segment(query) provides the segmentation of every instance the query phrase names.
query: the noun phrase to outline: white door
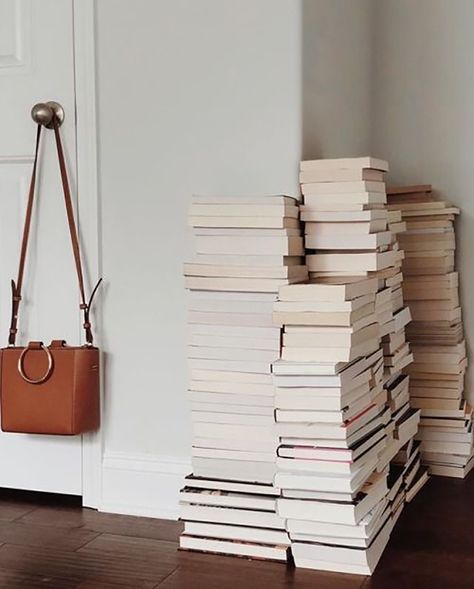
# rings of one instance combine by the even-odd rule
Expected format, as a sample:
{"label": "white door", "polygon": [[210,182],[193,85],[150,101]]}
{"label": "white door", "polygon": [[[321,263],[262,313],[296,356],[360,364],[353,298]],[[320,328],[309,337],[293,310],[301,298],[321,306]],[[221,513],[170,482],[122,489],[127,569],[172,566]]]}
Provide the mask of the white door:
{"label": "white door", "polygon": [[[30,108],[37,102],[54,100],[62,104],[67,116],[61,129],[70,172],[73,192],[75,187],[75,116],[72,0],[0,0],[0,346],[6,345],[10,312],[10,278],[16,278],[21,234],[33,153],[36,127],[30,116]],[[48,343],[54,338],[77,344],[81,340],[78,289],[70,243],[52,131],[45,129],[42,138],[38,198],[33,222],[24,283],[17,343],[22,344],[30,340],[41,340]],[[82,495],[82,437],[63,437],[0,433],[0,487]]]}

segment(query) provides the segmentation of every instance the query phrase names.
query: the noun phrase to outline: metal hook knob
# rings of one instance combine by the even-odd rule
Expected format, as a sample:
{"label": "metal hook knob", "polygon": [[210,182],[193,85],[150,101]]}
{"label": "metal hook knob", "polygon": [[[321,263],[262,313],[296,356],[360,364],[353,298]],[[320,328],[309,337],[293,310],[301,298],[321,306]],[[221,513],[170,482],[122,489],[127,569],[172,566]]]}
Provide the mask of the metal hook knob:
{"label": "metal hook knob", "polygon": [[61,126],[65,117],[64,109],[60,104],[54,101],[49,101],[45,103],[38,103],[33,106],[31,112],[32,119],[38,124],[43,125],[49,129],[53,128],[52,120],[54,116],[57,118],[58,126]]}

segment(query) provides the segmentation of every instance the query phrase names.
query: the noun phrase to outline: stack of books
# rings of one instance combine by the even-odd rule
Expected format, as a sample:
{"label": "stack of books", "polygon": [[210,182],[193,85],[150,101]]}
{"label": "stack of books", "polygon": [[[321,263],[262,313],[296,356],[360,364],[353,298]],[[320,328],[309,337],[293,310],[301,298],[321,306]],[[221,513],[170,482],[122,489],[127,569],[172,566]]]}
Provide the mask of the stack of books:
{"label": "stack of books", "polygon": [[361,158],[303,161],[300,165],[300,179],[304,202],[301,211],[301,217],[305,224],[305,245],[307,252],[306,261],[311,278],[319,281],[333,281],[342,277],[345,282],[359,280],[373,272],[381,271],[394,265],[399,259],[399,253],[391,247],[392,237],[387,227],[388,215],[386,208],[386,198],[384,174],[388,167],[387,162],[373,158]]}
{"label": "stack of books", "polygon": [[273,364],[277,429],[280,440],[275,481],[283,495],[277,501],[279,515],[285,518],[296,566],[364,574],[372,573],[388,540],[394,523],[400,515],[409,488],[411,498],[423,483],[415,484],[419,464],[414,457],[412,439],[417,429],[420,412],[409,407],[408,380],[401,372],[412,360],[404,330],[410,319],[409,310],[403,305],[401,263],[403,256],[395,237],[404,227],[399,215],[387,211],[384,177],[388,163],[372,158],[301,162],[300,177],[304,197],[305,245],[311,283],[281,287],[273,320],[284,328],[281,359]]}
{"label": "stack of books", "polygon": [[280,289],[279,301],[275,303],[274,321],[284,327],[282,358],[273,364],[276,427],[280,439],[275,484],[282,490],[282,497],[277,500],[278,514],[286,520],[295,566],[300,567],[365,574],[371,574],[388,540],[394,522],[388,498],[387,469],[379,469],[380,458],[386,447],[390,413],[382,381],[384,362],[375,307],[377,280],[368,279],[346,285],[316,284],[292,285]]}
{"label": "stack of books", "polygon": [[[304,201],[301,217],[305,222],[305,237],[306,259],[310,274],[310,280],[320,283],[345,284],[369,277],[377,280],[375,307],[384,356],[383,386],[387,392],[392,421],[382,462],[385,467],[403,446],[411,440],[416,432],[421,414],[409,405],[408,378],[402,371],[414,360],[406,339],[405,329],[411,319],[410,310],[404,303],[402,287],[403,277],[401,268],[405,253],[398,243],[397,236],[406,229],[400,210],[388,210],[384,177],[389,165],[386,161],[369,157],[300,162],[300,178]],[[419,476],[425,476],[425,472],[419,472]]]}
{"label": "stack of books", "polygon": [[189,290],[189,338],[190,396],[193,422],[192,475],[186,479],[186,486],[181,493],[181,515],[186,525],[180,542],[181,548],[280,560],[285,560],[289,543],[283,520],[276,513],[276,498],[280,493],[274,486],[278,440],[274,428],[274,392],[270,365],[280,354],[280,329],[272,323],[273,306],[279,287],[307,279],[297,201],[286,196],[239,197],[212,197],[194,196],[190,212],[190,224],[194,227],[196,250],[195,259],[184,266],[186,286]]}
{"label": "stack of books", "polygon": [[432,474],[463,478],[474,465],[472,407],[463,399],[464,377],[467,366],[467,361],[458,291],[459,281],[454,259],[455,245],[454,220],[459,211],[448,202],[435,199],[430,185],[389,188],[389,210],[400,213],[406,225],[406,231],[400,234],[399,239],[405,253],[403,264],[403,295],[410,308],[413,320],[407,328],[407,334],[414,357],[414,363],[405,370],[410,376],[410,390],[411,404],[421,410],[421,426],[416,438],[420,439],[423,462],[428,465]]}

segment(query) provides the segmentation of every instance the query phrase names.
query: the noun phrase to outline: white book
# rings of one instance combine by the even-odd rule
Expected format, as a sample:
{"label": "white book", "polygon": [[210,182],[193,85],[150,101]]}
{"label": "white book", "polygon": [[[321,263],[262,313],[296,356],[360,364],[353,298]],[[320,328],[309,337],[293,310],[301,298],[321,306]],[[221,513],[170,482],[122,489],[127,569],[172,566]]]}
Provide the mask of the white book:
{"label": "white book", "polygon": [[256,452],[248,449],[236,448],[238,449],[220,448],[203,448],[199,446],[193,446],[191,454],[193,459],[196,458],[206,458],[215,460],[220,459],[253,462],[259,462],[266,463],[273,462],[275,449],[271,450]]}
{"label": "white book", "polygon": [[[302,189],[304,196],[304,210],[310,209],[323,210],[339,210],[340,205],[356,204],[367,205],[375,205],[386,204],[387,200],[385,192],[379,191],[378,192],[360,191],[337,193],[320,193],[314,194],[311,188],[315,184],[304,184]],[[334,205],[338,205],[338,209],[333,209]],[[304,190],[310,190],[306,194]],[[328,186],[332,186],[332,184],[327,183]]]}
{"label": "white book", "polygon": [[300,161],[300,171],[315,170],[332,170],[349,169],[353,170],[364,169],[372,169],[386,171],[390,170],[387,161],[369,156],[363,156],[365,157],[349,158],[331,158],[312,160]]}
{"label": "white book", "polygon": [[295,217],[269,216],[225,216],[192,215],[194,216],[188,216],[188,224],[193,227],[222,228],[299,228],[300,224],[299,219]]}
{"label": "white book", "polygon": [[233,313],[226,312],[198,311],[190,310],[187,315],[188,322],[191,324],[197,323],[198,324],[238,326],[263,327],[270,327],[273,323],[273,314],[268,312],[258,313],[235,312]]}
{"label": "white book", "polygon": [[230,300],[214,298],[212,292],[208,291],[204,291],[208,295],[207,299],[203,297],[195,298],[191,296],[188,305],[188,309],[192,311],[201,311],[215,313],[227,313],[266,314],[271,314],[275,304],[273,301],[235,300]]}
{"label": "white book", "polygon": [[223,381],[213,380],[191,380],[189,384],[190,392],[198,391],[202,393],[219,394],[223,394],[233,396],[240,394],[255,397],[268,397],[273,398],[274,394],[274,387],[272,383],[268,384],[254,383],[248,383],[240,381],[232,382],[226,381],[225,377],[221,377]]}
{"label": "white book", "polygon": [[305,225],[305,233],[308,235],[312,235],[316,234],[325,236],[338,234],[339,235],[367,235],[387,230],[387,219],[378,219],[365,222],[310,222]]}
{"label": "white book", "polygon": [[[198,476],[217,478],[225,478],[240,481],[266,483],[273,483],[276,471],[276,467],[274,461],[270,462],[252,461],[243,461],[193,457],[192,464],[194,473]],[[219,523],[224,523],[221,519]]]}
{"label": "white book", "polygon": [[[269,416],[273,418],[274,411],[273,407],[268,404],[266,405],[253,403],[251,397],[247,403],[234,403],[232,398],[229,399],[229,395],[223,395],[223,399],[219,401],[206,399],[206,400],[197,399],[193,397],[191,399],[191,411],[199,414],[206,413],[219,413],[255,416]],[[264,397],[262,397],[266,401],[270,400],[268,398]]]}
{"label": "white book", "polygon": [[200,254],[196,253],[194,257],[194,263],[221,266],[242,266],[247,267],[251,266],[268,267],[299,265],[305,264],[303,256],[289,256],[280,254],[268,255],[251,254],[247,255],[240,254],[234,255],[218,253],[208,254]]}
{"label": "white book", "polygon": [[280,423],[329,423],[341,425],[355,417],[374,402],[379,403],[386,399],[386,391],[383,390],[381,383],[364,395],[352,401],[350,405],[338,410],[331,410],[309,409],[308,408],[298,409],[293,407],[289,409],[277,409],[275,413],[276,422]]}
{"label": "white book", "polygon": [[366,180],[382,182],[384,181],[384,172],[381,170],[375,170],[368,168],[340,168],[336,169],[312,169],[300,171],[299,178],[300,183],[315,182],[332,182],[351,181]]}
{"label": "white book", "polygon": [[[316,522],[305,519],[288,519],[286,525],[290,535],[297,534],[303,534],[312,535],[319,534],[340,537],[341,539],[348,538],[355,538],[366,539],[372,536],[374,530],[378,525],[379,520],[383,515],[387,508],[387,499],[385,496],[357,525],[349,524],[344,524],[329,522]],[[339,499],[339,501],[344,501],[344,499]]]}
{"label": "white book", "polygon": [[[294,473],[277,471],[274,480],[276,485],[284,489],[294,489],[314,491],[341,492],[353,493],[359,490],[375,469],[377,464],[377,458],[364,464],[354,475],[326,474]],[[353,504],[346,507],[337,504],[331,504],[326,502],[308,501],[301,501],[281,498],[277,502],[277,510],[281,517],[286,518],[300,519],[305,518],[315,521],[322,521],[344,523],[357,523]],[[306,505],[307,511],[303,510]]]}
{"label": "white book", "polygon": [[180,519],[201,522],[237,525],[272,529],[283,530],[284,526],[283,520],[275,513],[262,511],[241,509],[237,510],[232,508],[182,504],[180,507]]}
{"label": "white book", "polygon": [[320,182],[306,183],[301,185],[302,193],[305,195],[340,194],[350,193],[373,192],[386,193],[385,183],[383,182],[358,180],[360,181],[334,182]]}
{"label": "white book", "polygon": [[370,389],[368,382],[347,392],[339,388],[313,388],[309,387],[293,388],[275,388],[274,405],[277,409],[299,410],[297,409],[327,411],[336,411],[344,409],[361,398],[369,394]]}
{"label": "white book", "polygon": [[239,392],[233,393],[211,392],[195,390],[188,390],[190,398],[192,403],[209,404],[224,404],[226,407],[231,406],[250,406],[254,408],[258,407],[263,408],[274,408],[274,399],[269,395],[246,394]]}
{"label": "white book", "polygon": [[320,211],[312,209],[301,211],[301,220],[307,222],[366,222],[374,220],[387,219],[387,211],[384,209],[374,209],[366,210],[361,208],[354,210]]}
{"label": "white book", "polygon": [[194,235],[209,236],[223,236],[246,237],[254,237],[299,236],[301,235],[301,228],[242,228],[200,227],[195,227],[193,231]]}
{"label": "white book", "polygon": [[398,252],[389,250],[384,252],[343,253],[325,253],[311,254],[306,256],[307,265],[309,272],[328,271],[339,271],[356,272],[361,271],[365,272],[382,270],[396,264]]}
{"label": "white book", "polygon": [[352,379],[366,370],[371,365],[369,359],[364,357],[349,363],[343,362],[302,362],[278,360],[273,363],[272,372],[276,375],[293,375],[297,376],[306,375],[338,375],[341,384]]}
{"label": "white book", "polygon": [[341,373],[332,375],[305,375],[297,374],[293,375],[283,374],[280,375],[273,373],[273,381],[276,386],[284,388],[303,387],[310,387],[317,388],[321,387],[328,388],[339,388],[345,392],[352,390],[370,381],[372,377],[372,371],[368,369],[355,376],[341,377]]}
{"label": "white book", "polygon": [[272,340],[279,339],[280,329],[279,327],[273,325],[268,327],[258,326],[244,326],[238,325],[234,326],[226,325],[217,325],[193,323],[193,324],[188,325],[188,330],[191,336],[199,335],[222,337],[234,339],[254,338],[260,340],[268,339]]}
{"label": "white book", "polygon": [[368,294],[375,294],[378,289],[378,282],[376,278],[371,278],[367,279],[363,279],[358,282],[347,284],[301,284],[287,285],[280,287],[278,295],[278,300],[283,301],[319,301],[323,302],[350,301]]}
{"label": "white book", "polygon": [[[203,450],[216,451],[215,458],[235,459],[236,458],[224,454],[228,451],[236,452],[237,451],[242,453],[241,456],[248,453],[255,453],[256,443],[254,439],[230,438],[217,438],[198,436],[192,436],[192,443],[194,448]],[[258,448],[260,451],[258,458],[266,462],[273,461],[278,445],[278,439],[267,434],[262,436],[258,441]],[[272,453],[273,459],[269,460],[268,456],[262,456],[266,453]],[[249,455],[241,459],[253,461],[255,457],[250,459]],[[204,457],[213,457],[215,454],[207,455]]]}
{"label": "white book", "polygon": [[[226,424],[197,422],[193,426],[193,432],[195,437],[203,437],[225,439],[241,439],[245,437],[249,440],[272,439],[276,439],[276,434],[272,425],[267,425],[263,426],[259,425]],[[233,477],[223,477],[231,480]],[[201,477],[206,475],[197,475]]]}
{"label": "white book", "polygon": [[314,460],[342,461],[346,460],[351,461],[356,459],[368,450],[375,452],[382,450],[386,443],[386,435],[384,427],[381,427],[363,438],[351,448],[346,449],[326,447],[322,446],[282,445],[278,448],[278,455],[284,457],[299,459]]}
{"label": "white book", "polygon": [[225,371],[246,372],[250,373],[271,374],[271,363],[263,361],[237,360],[211,359],[197,358],[188,358],[188,365],[191,370],[204,370]]}
{"label": "white book", "polygon": [[196,334],[189,337],[188,343],[195,346],[203,346],[225,348],[244,348],[256,350],[271,350],[275,352],[280,352],[280,343],[279,338],[258,339],[250,337],[226,337],[214,335],[204,335]]}
{"label": "white book", "polygon": [[195,249],[198,254],[241,255],[253,255],[257,252],[262,255],[300,256],[304,255],[303,239],[301,236],[293,237],[243,237],[221,236],[195,236]]}
{"label": "white book", "polygon": [[188,357],[191,358],[217,359],[237,361],[246,360],[253,362],[266,362],[270,363],[275,360],[278,356],[273,350],[259,350],[244,348],[230,348],[208,347],[190,345],[188,348]]}
{"label": "white book", "polygon": [[190,205],[189,212],[190,217],[198,216],[231,217],[233,216],[238,217],[255,216],[264,217],[283,217],[298,218],[298,207],[293,204],[253,204],[249,203],[241,204],[232,203],[226,204],[197,204]]}
{"label": "white book", "polygon": [[293,331],[286,327],[283,335],[282,342],[284,346],[305,347],[347,348],[351,348],[374,338],[378,338],[379,330],[379,324],[373,323],[353,333],[329,327],[324,328],[304,331]]}
{"label": "white book", "polygon": [[302,265],[266,267],[262,266],[220,266],[208,264],[188,263],[184,265],[184,274],[188,276],[228,277],[259,278],[281,278],[296,277],[304,280],[308,274],[306,266]]}
{"label": "white book", "polygon": [[192,194],[192,200],[193,204],[232,204],[269,205],[295,205],[298,201],[297,197],[285,195],[196,195]]}
{"label": "white book", "polygon": [[263,279],[253,278],[201,277],[185,277],[185,287],[189,289],[200,290],[235,291],[245,291],[264,292],[277,293],[280,286],[293,282],[298,282],[298,279]]}
{"label": "white book", "polygon": [[376,351],[379,347],[379,339],[375,337],[350,347],[293,347],[284,345],[281,354],[282,359],[288,361],[301,361],[313,362],[317,361],[324,362],[349,362]]}
{"label": "white book", "polygon": [[270,386],[272,385],[272,379],[271,375],[254,373],[249,373],[230,371],[219,371],[211,369],[191,369],[191,379],[195,381],[224,382],[235,384],[263,385]]}
{"label": "white book", "polygon": [[341,235],[337,234],[332,236],[317,234],[306,235],[305,244],[306,248],[314,249],[333,250],[364,250],[375,249],[381,246],[388,245],[392,242],[392,235],[390,231],[382,232],[365,235]]}
{"label": "white book", "polygon": [[252,493],[262,495],[280,496],[280,490],[272,485],[264,484],[246,483],[242,483],[229,480],[208,479],[194,476],[192,474],[185,477],[185,485],[194,488],[213,489],[225,491],[229,491],[239,493]]}
{"label": "white book", "polygon": [[257,415],[221,412],[201,411],[192,411],[191,416],[193,424],[199,423],[214,424],[227,424],[249,426],[266,426],[271,427],[274,422],[274,419],[273,415]]}
{"label": "white book", "polygon": [[273,310],[283,312],[325,312],[330,313],[354,311],[363,307],[370,303],[375,301],[375,293],[370,293],[363,296],[347,301],[327,301],[309,300],[291,301],[279,300],[273,303]]}
{"label": "white book", "polygon": [[272,304],[277,300],[276,296],[272,293],[244,292],[210,292],[206,290],[195,290],[188,292],[189,301],[194,301],[213,300],[222,303],[249,302],[268,303]]}
{"label": "white book", "polygon": [[371,575],[374,571],[377,564],[389,540],[392,527],[392,522],[389,517],[387,522],[384,526],[368,549],[352,548],[319,545],[317,544],[296,542],[292,543],[292,552],[296,567],[364,575]]}
{"label": "white book", "polygon": [[281,546],[276,545],[272,546],[244,542],[240,543],[234,540],[227,540],[203,538],[182,534],[179,541],[181,549],[202,551],[220,554],[242,556],[254,558],[286,562],[287,558],[287,548],[285,545]]}
{"label": "white book", "polygon": [[273,544],[281,546],[290,546],[290,541],[287,532],[275,530],[254,528],[234,525],[217,524],[198,522],[185,522],[184,527],[184,534],[192,536],[199,536],[205,538],[215,538],[231,540],[239,540],[244,542],[268,544]]}
{"label": "white book", "polygon": [[230,492],[232,491],[199,489],[186,487],[179,492],[179,500],[181,504],[195,504],[222,507],[228,507],[259,510],[272,512],[276,512],[276,498],[270,496]]}
{"label": "white book", "polygon": [[[343,431],[333,431],[337,428],[331,427],[325,427],[325,424],[286,424],[279,423],[275,424],[275,432],[280,437],[283,444],[301,444],[308,443],[308,439],[314,444],[328,447],[343,448],[350,448],[360,440],[379,428],[382,425],[387,425],[391,418],[390,410],[381,411],[374,417],[368,421],[360,420],[361,426],[359,427],[359,423],[351,429],[343,428],[338,428]],[[343,437],[346,429],[346,437]],[[370,411],[369,417],[373,414]]]}

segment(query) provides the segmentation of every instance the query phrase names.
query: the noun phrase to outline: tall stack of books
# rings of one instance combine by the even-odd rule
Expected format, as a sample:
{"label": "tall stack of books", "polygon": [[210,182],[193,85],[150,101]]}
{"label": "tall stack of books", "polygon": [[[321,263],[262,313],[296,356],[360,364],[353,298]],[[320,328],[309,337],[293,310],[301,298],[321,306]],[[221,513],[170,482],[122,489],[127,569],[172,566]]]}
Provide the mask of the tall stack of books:
{"label": "tall stack of books", "polygon": [[458,291],[458,275],[455,271],[455,243],[454,220],[459,211],[448,202],[435,199],[430,184],[392,188],[388,189],[389,209],[400,212],[406,225],[406,231],[399,235],[401,245],[405,251],[403,292],[410,308],[413,320],[407,328],[407,334],[414,356],[414,363],[405,370],[410,376],[410,390],[411,404],[421,410],[421,425],[417,437],[421,444],[422,458],[432,474],[463,478],[474,465],[472,407],[463,399],[464,379],[467,361]]}
{"label": "tall stack of books", "polygon": [[180,541],[181,548],[280,560],[285,560],[289,542],[282,518],[276,514],[276,501],[279,491],[274,485],[278,439],[274,430],[274,391],[270,365],[280,354],[280,328],[272,323],[273,306],[279,287],[307,279],[297,201],[285,196],[243,197],[213,197],[195,196],[190,211],[190,224],[194,227],[196,250],[195,259],[185,265],[186,286],[189,290],[189,340],[190,394],[193,422],[192,475],[186,478],[186,486],[180,494],[181,514],[186,526]]}
{"label": "tall stack of books", "polygon": [[[312,281],[335,284],[342,284],[373,276],[377,281],[375,308],[384,355],[383,385],[387,392],[392,421],[387,433],[387,446],[381,461],[385,467],[415,435],[421,413],[409,406],[408,377],[401,372],[414,360],[404,335],[411,318],[409,308],[404,305],[402,286],[403,278],[401,267],[404,254],[397,240],[397,235],[406,228],[399,210],[388,210],[384,178],[388,163],[374,157],[300,162],[300,178],[304,202],[301,216],[305,224],[306,259]],[[415,462],[412,470],[404,476],[404,480],[416,484],[418,489],[426,480],[426,472]],[[409,489],[404,483],[400,488],[400,497]],[[405,503],[400,501],[400,511]]]}
{"label": "tall stack of books", "polygon": [[377,279],[367,279],[347,284],[315,284],[293,285],[280,289],[279,301],[275,305],[274,321],[284,327],[282,359],[273,364],[277,431],[280,438],[275,483],[282,491],[282,497],[277,500],[278,514],[285,519],[290,538],[293,557],[297,567],[366,574],[372,573],[390,536],[393,520],[388,500],[387,471],[378,471],[379,459],[385,448],[390,417],[382,384],[383,358],[375,309]]}
{"label": "tall stack of books", "polygon": [[[393,525],[402,509],[408,484],[415,484],[416,451],[411,440],[416,432],[420,412],[410,408],[407,390],[407,380],[400,371],[412,360],[403,329],[410,319],[409,311],[403,305],[400,269],[402,254],[392,233],[403,229],[399,216],[387,212],[384,178],[388,163],[372,158],[301,162],[300,178],[304,197],[305,244],[311,284],[283,286],[275,306],[274,321],[284,327],[282,357],[273,366],[277,430],[280,437],[275,484],[282,489],[282,498],[278,499],[278,513],[286,519],[296,566],[368,574],[372,572],[387,542]],[[399,463],[391,473],[390,463],[392,458]]]}

